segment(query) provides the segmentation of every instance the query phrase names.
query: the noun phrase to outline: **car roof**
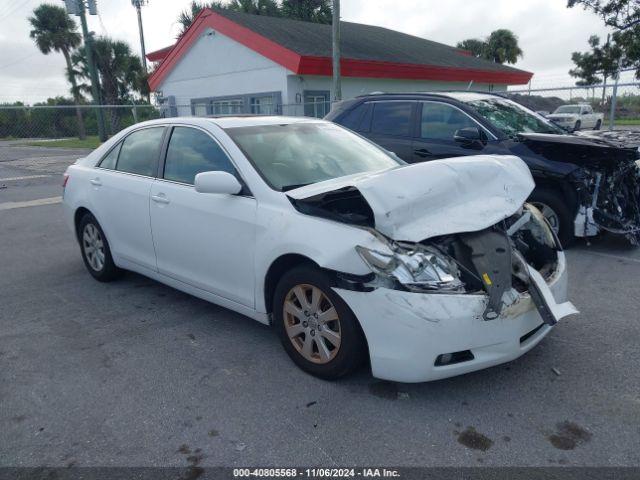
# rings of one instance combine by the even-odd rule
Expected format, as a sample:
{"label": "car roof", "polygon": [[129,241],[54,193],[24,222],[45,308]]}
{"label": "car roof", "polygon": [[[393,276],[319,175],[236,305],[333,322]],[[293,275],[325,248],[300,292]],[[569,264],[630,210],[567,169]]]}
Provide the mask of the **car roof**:
{"label": "car roof", "polygon": [[491,98],[505,98],[501,95],[487,92],[469,91],[433,91],[429,92],[416,92],[394,93],[375,92],[357,97],[359,98],[392,97],[403,96],[417,96],[440,97],[451,98],[462,102],[466,102]]}
{"label": "car roof", "polygon": [[159,124],[168,125],[166,124],[206,126],[212,124],[216,125],[223,129],[239,127],[245,127],[269,125],[280,125],[298,123],[328,123],[318,118],[302,117],[273,116],[253,115],[247,115],[245,116],[221,116],[199,117],[188,116],[178,117],[170,117],[152,120],[136,124],[136,126]]}

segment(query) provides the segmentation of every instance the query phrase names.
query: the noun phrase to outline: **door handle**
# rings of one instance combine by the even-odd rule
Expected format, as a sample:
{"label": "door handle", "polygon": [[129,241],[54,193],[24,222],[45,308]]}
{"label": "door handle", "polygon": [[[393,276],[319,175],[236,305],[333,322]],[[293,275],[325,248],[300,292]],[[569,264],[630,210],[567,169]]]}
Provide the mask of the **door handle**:
{"label": "door handle", "polygon": [[161,204],[169,204],[170,202],[170,200],[163,194],[159,194],[157,195],[152,195],[151,198],[154,202]]}
{"label": "door handle", "polygon": [[90,183],[95,186],[101,186],[102,184],[102,183],[99,178],[96,177],[96,178],[90,180]]}
{"label": "door handle", "polygon": [[432,153],[426,149],[424,148],[420,148],[422,149],[418,149],[414,150],[414,153],[418,156],[422,158],[432,156]]}

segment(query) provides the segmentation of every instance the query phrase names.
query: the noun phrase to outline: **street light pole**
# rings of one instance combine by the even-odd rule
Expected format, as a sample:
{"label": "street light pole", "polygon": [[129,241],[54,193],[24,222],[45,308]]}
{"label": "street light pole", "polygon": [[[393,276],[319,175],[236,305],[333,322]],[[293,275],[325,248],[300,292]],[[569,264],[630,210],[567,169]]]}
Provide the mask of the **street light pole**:
{"label": "street light pole", "polygon": [[334,101],[338,101],[342,100],[341,82],[340,59],[341,55],[340,50],[340,0],[333,0],[332,32],[333,46],[333,81]]}
{"label": "street light pole", "polygon": [[92,38],[88,30],[84,0],[78,0],[79,16],[80,16],[84,42],[84,48],[90,74],[92,96],[96,107],[96,112],[99,138],[103,142],[107,140],[103,112],[100,106],[99,82],[93,56],[93,43]]}

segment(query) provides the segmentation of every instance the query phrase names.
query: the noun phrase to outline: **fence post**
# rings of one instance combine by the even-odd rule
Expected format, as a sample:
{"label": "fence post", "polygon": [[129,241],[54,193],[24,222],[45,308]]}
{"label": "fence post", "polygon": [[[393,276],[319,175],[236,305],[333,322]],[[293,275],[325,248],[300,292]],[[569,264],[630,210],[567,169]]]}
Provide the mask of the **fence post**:
{"label": "fence post", "polygon": [[137,108],[134,102],[132,100],[132,112],[134,120],[134,123],[138,123]]}

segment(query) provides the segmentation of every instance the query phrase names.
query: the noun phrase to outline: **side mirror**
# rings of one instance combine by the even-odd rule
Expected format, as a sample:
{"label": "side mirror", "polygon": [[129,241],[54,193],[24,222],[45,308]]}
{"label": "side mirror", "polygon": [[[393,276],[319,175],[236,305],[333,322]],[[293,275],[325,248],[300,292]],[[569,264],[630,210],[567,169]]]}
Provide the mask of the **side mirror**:
{"label": "side mirror", "polygon": [[461,129],[457,130],[454,134],[454,140],[459,143],[466,147],[483,148],[487,140],[478,127],[468,127]]}
{"label": "side mirror", "polygon": [[223,194],[236,195],[242,190],[242,186],[235,176],[227,172],[219,171],[208,171],[196,174],[194,185],[196,192],[212,194]]}

